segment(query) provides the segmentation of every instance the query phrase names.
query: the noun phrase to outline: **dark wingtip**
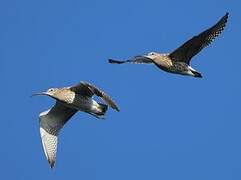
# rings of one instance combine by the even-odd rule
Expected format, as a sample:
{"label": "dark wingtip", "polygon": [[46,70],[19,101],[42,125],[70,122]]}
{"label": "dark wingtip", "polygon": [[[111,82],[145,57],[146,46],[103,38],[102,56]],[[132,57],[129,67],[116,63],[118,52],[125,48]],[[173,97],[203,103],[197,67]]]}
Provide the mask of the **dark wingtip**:
{"label": "dark wingtip", "polygon": [[121,64],[125,62],[126,61],[120,61],[112,59],[107,60],[110,62],[108,63],[117,64]]}
{"label": "dark wingtip", "polygon": [[118,112],[120,112],[120,110],[117,106],[116,104],[110,104],[110,107]]}
{"label": "dark wingtip", "polygon": [[226,23],[229,16],[229,12],[226,12],[226,13],[223,17],[222,19],[226,19],[225,20]]}
{"label": "dark wingtip", "polygon": [[118,112],[120,112],[120,109],[117,107],[113,108]]}

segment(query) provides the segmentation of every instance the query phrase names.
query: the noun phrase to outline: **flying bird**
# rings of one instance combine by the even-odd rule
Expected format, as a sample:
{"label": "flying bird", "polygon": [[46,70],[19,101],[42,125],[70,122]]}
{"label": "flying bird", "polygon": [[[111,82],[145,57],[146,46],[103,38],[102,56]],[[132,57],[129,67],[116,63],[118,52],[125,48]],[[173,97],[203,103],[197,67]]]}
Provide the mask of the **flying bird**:
{"label": "flying bird", "polygon": [[[51,168],[53,168],[55,164],[56,155],[57,149],[58,135],[60,131],[63,127],[66,122],[78,111],[82,111],[92,115],[97,118],[103,118],[108,108],[108,105],[115,110],[119,112],[119,109],[113,100],[104,92],[90,83],[81,81],[79,84],[70,87],[56,88],[50,88],[45,92],[33,94],[33,96],[38,95],[46,95],[53,98],[57,101],[54,106],[48,110],[43,112],[39,114],[40,131],[43,147],[45,154]],[[99,97],[107,104],[97,102],[93,98],[94,94]]]}
{"label": "flying bird", "polygon": [[109,63],[118,64],[128,63],[145,64],[154,64],[161,69],[167,72],[178,74],[191,76],[195,77],[200,78],[202,77],[201,73],[200,73],[191,67],[190,64],[191,59],[197,54],[204,48],[208,46],[213,40],[221,34],[225,27],[228,19],[229,13],[226,13],[215,25],[199,34],[199,35],[195,36],[170,53],[163,54],[155,52],[151,52],[147,54],[132,57],[132,58],[127,60],[121,61],[119,60],[109,59]]}

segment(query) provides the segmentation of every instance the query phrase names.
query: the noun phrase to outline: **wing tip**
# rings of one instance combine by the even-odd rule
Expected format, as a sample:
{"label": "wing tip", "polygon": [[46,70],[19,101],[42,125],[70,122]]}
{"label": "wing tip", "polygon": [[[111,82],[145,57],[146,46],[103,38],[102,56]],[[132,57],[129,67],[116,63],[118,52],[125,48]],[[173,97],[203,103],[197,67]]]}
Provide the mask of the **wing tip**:
{"label": "wing tip", "polygon": [[126,62],[127,61],[121,61],[112,59],[108,59],[108,62],[112,64],[122,64]]}
{"label": "wing tip", "polygon": [[118,112],[120,112],[120,109],[116,106],[113,108]]}
{"label": "wing tip", "polygon": [[229,12],[225,12],[227,13],[223,16],[222,20],[223,19],[225,23],[226,23],[229,17]]}
{"label": "wing tip", "polygon": [[120,110],[116,105],[115,107],[111,107],[118,112],[120,112]]}
{"label": "wing tip", "polygon": [[[49,165],[52,170],[53,166],[54,168],[56,155],[57,149],[57,136],[50,134],[42,127],[40,127],[40,133],[43,147],[45,155],[48,161]],[[50,147],[54,148],[54,151],[49,151],[48,139],[49,141],[50,139],[51,144],[50,142]],[[52,155],[50,154],[53,153]]]}

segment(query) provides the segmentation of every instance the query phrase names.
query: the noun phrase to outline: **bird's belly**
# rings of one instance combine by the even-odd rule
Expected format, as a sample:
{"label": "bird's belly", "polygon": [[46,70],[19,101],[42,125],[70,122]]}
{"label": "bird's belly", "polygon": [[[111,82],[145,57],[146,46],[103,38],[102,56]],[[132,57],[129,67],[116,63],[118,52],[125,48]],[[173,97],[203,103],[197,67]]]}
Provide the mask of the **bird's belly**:
{"label": "bird's belly", "polygon": [[189,71],[190,71],[187,64],[182,62],[175,62],[174,64],[173,62],[173,66],[172,69],[173,67],[172,71],[175,73],[185,75],[189,75]]}
{"label": "bird's belly", "polygon": [[187,64],[180,62],[172,62],[174,63],[169,63],[169,64],[165,66],[157,65],[158,67],[164,71],[172,73],[185,75],[189,75],[189,69]]}
{"label": "bird's belly", "polygon": [[172,72],[173,66],[173,65],[172,61],[171,61],[167,59],[164,61],[153,61],[156,66],[162,70],[168,72]]}

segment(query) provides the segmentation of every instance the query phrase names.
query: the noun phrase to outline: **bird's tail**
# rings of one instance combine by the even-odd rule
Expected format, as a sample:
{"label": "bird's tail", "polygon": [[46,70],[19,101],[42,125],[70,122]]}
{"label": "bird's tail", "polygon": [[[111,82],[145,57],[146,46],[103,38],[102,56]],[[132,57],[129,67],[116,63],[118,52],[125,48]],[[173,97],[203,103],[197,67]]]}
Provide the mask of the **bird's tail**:
{"label": "bird's tail", "polygon": [[196,71],[192,71],[192,72],[194,76],[194,77],[201,78],[202,78],[202,77],[201,73],[200,73]]}
{"label": "bird's tail", "polygon": [[130,60],[121,61],[119,60],[109,59],[109,63],[116,64],[122,64],[128,62],[130,62]]}
{"label": "bird's tail", "polygon": [[106,104],[98,103],[99,107],[98,105],[98,112],[96,112],[97,117],[98,116],[102,116],[105,115],[106,111],[108,110],[108,106]]}
{"label": "bird's tail", "polygon": [[191,74],[193,77],[202,78],[202,77],[201,73],[198,72],[190,66],[188,66],[188,67],[191,72],[190,76]]}

